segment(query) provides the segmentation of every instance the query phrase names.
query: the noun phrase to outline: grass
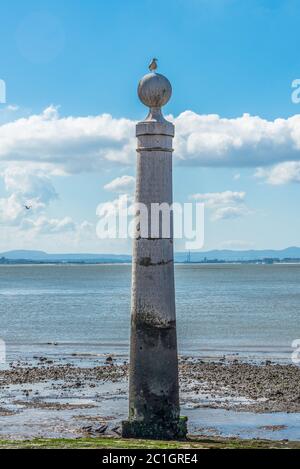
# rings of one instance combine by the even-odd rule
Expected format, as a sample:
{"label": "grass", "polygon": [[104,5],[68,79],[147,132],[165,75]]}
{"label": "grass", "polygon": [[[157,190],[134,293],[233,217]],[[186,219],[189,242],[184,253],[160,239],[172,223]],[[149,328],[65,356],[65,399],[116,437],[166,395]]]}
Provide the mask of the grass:
{"label": "grass", "polygon": [[190,438],[186,441],[167,441],[145,440],[137,440],[116,438],[104,437],[99,438],[89,438],[67,439],[62,438],[56,439],[40,439],[38,438],[30,440],[0,440],[0,449],[21,449],[25,448],[30,449],[286,449],[300,449],[300,442],[284,441],[256,440],[258,439],[248,440],[217,438]]}

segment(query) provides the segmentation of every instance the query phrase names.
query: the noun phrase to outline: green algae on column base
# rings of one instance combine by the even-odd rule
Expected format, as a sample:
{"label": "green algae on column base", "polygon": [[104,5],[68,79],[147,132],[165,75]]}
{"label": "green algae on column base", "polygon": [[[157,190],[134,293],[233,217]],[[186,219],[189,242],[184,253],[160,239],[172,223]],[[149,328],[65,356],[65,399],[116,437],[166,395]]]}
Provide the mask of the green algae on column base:
{"label": "green algae on column base", "polygon": [[122,421],[122,437],[125,438],[153,439],[158,440],[185,440],[187,435],[187,417],[181,417],[175,421],[169,422],[158,421],[154,422],[148,422],[133,420]]}
{"label": "green algae on column base", "polygon": [[101,438],[55,439],[49,439],[15,440],[0,440],[0,449],[20,449],[24,448],[29,449],[300,449],[300,442],[286,441],[281,441],[259,440],[254,439],[250,440],[244,440],[232,438],[216,438],[192,437],[184,441],[137,440],[135,439],[126,439],[106,437]]}

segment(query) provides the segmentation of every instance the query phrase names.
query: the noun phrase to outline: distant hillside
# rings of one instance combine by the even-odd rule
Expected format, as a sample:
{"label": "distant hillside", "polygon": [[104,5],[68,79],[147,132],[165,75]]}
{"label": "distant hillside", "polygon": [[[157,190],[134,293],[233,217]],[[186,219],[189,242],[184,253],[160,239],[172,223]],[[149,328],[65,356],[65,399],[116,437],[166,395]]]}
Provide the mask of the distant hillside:
{"label": "distant hillside", "polygon": [[127,255],[101,254],[93,254],[85,253],[75,254],[71,253],[61,254],[49,254],[45,252],[41,251],[21,250],[16,250],[0,253],[0,258],[3,257],[9,260],[23,260],[30,261],[53,262],[88,262],[92,263],[107,262],[131,262],[131,256]]}
{"label": "distant hillside", "polygon": [[[15,250],[6,252],[0,253],[0,258],[3,258],[14,261],[20,260],[40,262],[76,262],[99,263],[124,263],[131,262],[131,255],[99,254],[84,253],[76,254],[69,253],[63,254],[49,254],[43,251],[25,250]],[[290,247],[282,250],[249,250],[245,251],[223,250],[215,250],[199,252],[195,252],[191,251],[190,258],[190,262],[199,262],[216,260],[223,261],[243,261],[260,260],[268,258],[279,259],[300,259],[300,247]],[[175,254],[175,262],[187,262],[187,252],[179,252]]]}
{"label": "distant hillside", "polygon": [[[200,262],[205,260],[213,260],[215,259],[227,261],[247,261],[270,258],[279,259],[281,260],[289,258],[292,259],[300,259],[300,247],[290,247],[282,250],[247,250],[243,251],[225,250],[214,250],[203,252],[195,252],[191,251],[190,257],[192,262]],[[176,253],[176,262],[184,262],[187,258],[187,253]]]}

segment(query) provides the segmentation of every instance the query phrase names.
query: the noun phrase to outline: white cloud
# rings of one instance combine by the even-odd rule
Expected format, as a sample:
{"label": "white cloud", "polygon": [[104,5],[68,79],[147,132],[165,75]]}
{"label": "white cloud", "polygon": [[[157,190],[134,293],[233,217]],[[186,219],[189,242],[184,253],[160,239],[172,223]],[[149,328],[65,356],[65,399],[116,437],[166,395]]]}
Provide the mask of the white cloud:
{"label": "white cloud", "polygon": [[30,165],[25,167],[10,165],[0,174],[3,179],[5,188],[9,195],[0,199],[0,224],[18,224],[27,214],[24,205],[30,205],[33,212],[39,212],[44,209],[52,200],[57,198],[57,194],[49,177],[40,170],[30,168]]}
{"label": "white cloud", "polygon": [[40,170],[33,169],[27,165],[26,167],[16,166],[10,166],[4,170],[1,174],[4,180],[5,187],[7,191],[16,193],[22,195],[24,202],[35,200],[36,203],[45,205],[57,198],[57,194],[51,181],[47,174],[46,174]]}
{"label": "white cloud", "polygon": [[[99,219],[97,225],[96,231],[99,239],[101,241],[102,249],[112,252],[118,251],[121,252],[131,252],[131,239],[127,236],[129,227],[134,213],[134,200],[132,195],[126,194],[120,194],[118,198],[104,203],[99,204],[96,210],[96,214]],[[122,223],[123,229],[120,229],[120,222],[122,218]]]}
{"label": "white cloud", "polygon": [[206,193],[200,194],[202,193],[192,194],[191,198],[205,203],[208,208],[215,208],[221,205],[230,205],[240,203],[244,201],[246,194],[245,192],[236,192],[227,190],[229,191],[219,192]]}
{"label": "white cloud", "polygon": [[[56,107],[50,106],[41,113],[17,119],[0,125],[0,161],[24,161],[40,165],[49,164],[52,168],[69,173],[75,173],[89,171],[102,171],[104,165],[122,164],[124,166],[135,164],[135,121],[124,118],[117,119],[108,114],[82,117],[61,117]],[[181,164],[189,165],[247,167],[264,166],[287,161],[300,161],[300,114],[295,115],[287,119],[279,118],[271,121],[247,114],[233,119],[222,118],[218,115],[200,115],[190,111],[185,111],[176,118],[169,116],[176,126],[176,134],[174,144],[175,149],[174,158]]]}
{"label": "white cloud", "polygon": [[107,113],[99,116],[75,117],[60,117],[57,109],[51,105],[40,114],[15,120],[0,126],[0,161],[25,161],[43,164],[47,163],[71,173],[87,171],[101,170],[105,161],[112,163],[121,162],[125,165],[131,162],[134,152],[134,122],[127,119],[115,119]]}
{"label": "white cloud", "polygon": [[[97,242],[95,225],[87,221],[77,222],[70,217],[55,218],[47,216],[47,209],[50,203],[58,197],[49,175],[61,175],[60,171],[45,165],[38,166],[28,162],[22,165],[9,162],[4,170],[0,172],[6,194],[0,200],[1,247],[8,249],[22,248],[27,249],[37,248],[46,249],[53,244],[53,239],[58,249],[78,249],[78,246],[88,246],[90,241]],[[31,209],[27,210],[24,205],[30,205]]]}
{"label": "white cloud", "polygon": [[118,216],[127,215],[127,213],[132,213],[134,200],[132,196],[128,194],[122,194],[116,199],[105,202],[99,204],[96,209],[96,215],[103,219],[107,219],[112,216]]}
{"label": "white cloud", "polygon": [[[68,233],[69,238],[90,231],[92,237],[94,228],[89,222],[78,222],[65,215],[62,219],[47,217],[46,212],[48,206],[57,196],[52,180],[52,176],[67,175],[84,172],[102,172],[105,166],[125,167],[135,164],[135,121],[125,118],[117,119],[108,114],[82,117],[63,117],[55,107],[51,106],[39,114],[21,116],[22,111],[16,107],[8,107],[0,113],[0,175],[3,179],[6,194],[0,198],[0,220],[2,233],[6,225],[13,230],[19,227],[21,233],[51,235],[58,233]],[[300,115],[295,115],[287,119],[266,120],[259,117],[246,114],[240,117],[229,119],[214,115],[199,115],[191,111],[185,111],[175,118],[170,115],[176,126],[174,161],[180,164],[206,166],[259,167],[255,176],[265,179],[269,184],[283,184],[289,182],[300,182]],[[196,200],[204,201],[211,211],[212,220],[216,220],[240,217],[250,212],[245,203],[245,192],[226,191],[222,192],[193,195]],[[132,176],[124,175],[106,184],[105,189],[121,194],[131,193],[135,182]],[[32,205],[32,210],[27,211],[23,208],[25,203]],[[238,178],[238,171],[233,179]]]}
{"label": "white cloud", "polygon": [[222,118],[218,115],[199,115],[191,111],[185,111],[174,120],[176,125],[176,142],[175,146],[176,154],[183,164],[210,166],[231,166],[235,167],[250,166],[263,166],[282,161],[300,159],[300,115],[295,115],[287,119],[278,118],[273,121],[269,121],[256,116],[245,114],[241,117],[229,119]]}
{"label": "white cloud", "polygon": [[[73,223],[70,217],[64,217],[68,219],[56,220],[50,217],[50,221],[46,219],[37,221],[34,218],[33,223],[23,221],[22,226],[17,226],[9,225],[1,226],[1,242],[0,251],[5,251],[13,249],[31,249],[42,250],[50,252],[101,252],[105,251],[103,241],[97,239],[95,225],[86,221],[79,223]],[[112,252],[109,248],[106,252]]]}
{"label": "white cloud", "polygon": [[[50,202],[57,198],[58,196],[50,178],[42,169],[38,169],[29,164],[22,166],[11,164],[4,170],[0,174],[3,179],[5,189],[8,193],[7,197],[0,198],[0,225],[8,227],[14,227],[19,230],[19,233],[30,232],[32,237],[40,235],[50,235],[62,233],[73,232],[74,236],[87,232],[88,222],[84,222],[80,224],[74,222],[70,217],[66,216],[60,219],[56,218],[48,218],[45,212]],[[25,205],[30,205],[30,210],[25,209]]]}
{"label": "white cloud", "polygon": [[270,168],[257,168],[255,175],[255,177],[259,178],[263,178],[268,184],[275,185],[280,185],[289,183],[293,182],[300,183],[300,162],[295,161],[291,161],[276,165]]}
{"label": "white cloud", "polygon": [[240,217],[245,215],[249,213],[249,210],[245,204],[245,200],[246,192],[223,191],[225,192],[200,193],[194,194],[189,197],[192,199],[204,203],[206,208],[210,209],[212,211],[212,215],[211,219],[215,221],[223,219],[231,219]]}
{"label": "white cloud", "polygon": [[69,217],[65,217],[62,219],[50,219],[45,216],[40,216],[35,219],[24,219],[22,225],[22,229],[32,229],[37,234],[53,234],[72,231],[76,231],[76,225],[73,220]]}
{"label": "white cloud", "polygon": [[23,205],[21,204],[17,194],[12,194],[6,198],[0,198],[0,224],[15,224],[21,215],[25,210]]}
{"label": "white cloud", "polygon": [[115,179],[105,185],[104,188],[106,190],[118,193],[122,193],[133,192],[135,185],[135,178],[132,176],[127,175],[123,175],[123,176],[115,178]]}

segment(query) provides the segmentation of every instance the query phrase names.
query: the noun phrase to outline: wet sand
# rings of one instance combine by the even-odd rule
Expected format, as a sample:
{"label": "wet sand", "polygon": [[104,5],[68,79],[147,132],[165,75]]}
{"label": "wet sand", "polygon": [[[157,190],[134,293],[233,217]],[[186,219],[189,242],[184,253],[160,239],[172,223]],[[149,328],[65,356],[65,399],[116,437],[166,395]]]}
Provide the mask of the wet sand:
{"label": "wet sand", "polygon": [[[118,435],[120,422],[127,412],[128,372],[128,364],[110,357],[99,366],[79,366],[57,363],[44,357],[39,357],[34,364],[15,363],[7,370],[0,371],[0,388],[1,392],[0,411],[0,435],[7,438],[41,436],[73,436],[109,434]],[[300,412],[300,368],[294,365],[282,365],[269,362],[260,365],[256,364],[243,363],[237,360],[223,360],[216,362],[206,362],[186,357],[180,359],[180,374],[181,404],[184,410],[188,408],[190,421],[192,413],[202,409],[222,409],[239,412],[266,413],[275,412],[296,413]],[[280,430],[279,426],[266,425],[264,429],[270,432]],[[201,429],[193,424],[191,432],[198,433]]]}

